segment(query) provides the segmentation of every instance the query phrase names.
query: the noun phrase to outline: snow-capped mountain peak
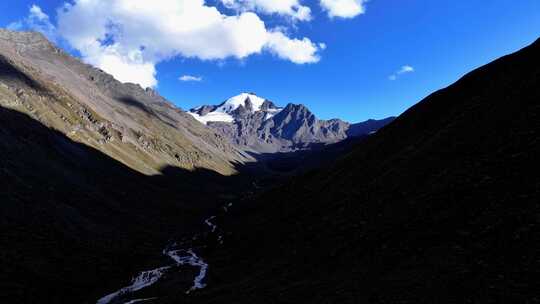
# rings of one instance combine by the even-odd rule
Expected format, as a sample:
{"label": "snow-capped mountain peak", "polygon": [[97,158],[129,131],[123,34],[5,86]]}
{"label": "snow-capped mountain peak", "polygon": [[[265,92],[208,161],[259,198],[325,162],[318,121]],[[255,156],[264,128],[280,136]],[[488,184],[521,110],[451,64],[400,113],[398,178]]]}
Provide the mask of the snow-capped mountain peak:
{"label": "snow-capped mountain peak", "polygon": [[242,93],[238,95],[230,98],[215,110],[221,112],[230,113],[239,108],[237,107],[244,106],[247,110],[248,106],[248,99],[251,105],[251,112],[261,111],[260,110],[266,99],[249,93]]}
{"label": "snow-capped mountain peak", "polygon": [[226,122],[231,123],[236,120],[238,113],[234,113],[241,107],[243,112],[254,113],[261,111],[266,112],[266,119],[270,118],[279,112],[281,109],[276,107],[266,99],[258,96],[252,93],[242,93],[230,98],[221,104],[216,106],[200,106],[189,111],[192,116],[199,121],[205,124],[212,122]]}
{"label": "snow-capped mountain peak", "polygon": [[391,120],[377,121],[353,124],[338,119],[326,120],[319,120],[305,105],[288,103],[283,109],[276,106],[273,102],[252,93],[243,93],[228,99],[219,105],[206,105],[191,109],[189,113],[196,119],[230,139],[232,143],[249,150],[259,153],[288,152],[308,148],[313,144],[326,144],[338,142],[350,137],[367,135],[369,132],[377,130]]}

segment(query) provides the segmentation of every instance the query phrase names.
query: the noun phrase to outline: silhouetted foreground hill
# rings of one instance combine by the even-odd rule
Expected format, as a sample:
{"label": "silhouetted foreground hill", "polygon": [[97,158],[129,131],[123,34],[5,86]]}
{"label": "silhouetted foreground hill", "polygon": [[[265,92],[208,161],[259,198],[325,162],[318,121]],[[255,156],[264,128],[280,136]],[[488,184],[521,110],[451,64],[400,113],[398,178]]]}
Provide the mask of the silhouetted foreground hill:
{"label": "silhouetted foreground hill", "polygon": [[[540,153],[540,41],[532,45],[472,72],[453,85],[431,95],[362,143],[344,159],[327,170],[295,178],[286,186],[251,200],[235,205],[229,217],[223,218],[225,230],[230,233],[225,240],[225,248],[208,257],[211,268],[208,288],[193,296],[192,301],[199,303],[538,303],[540,299],[538,284],[540,280],[540,180],[537,160]],[[177,303],[182,291],[162,302]]]}

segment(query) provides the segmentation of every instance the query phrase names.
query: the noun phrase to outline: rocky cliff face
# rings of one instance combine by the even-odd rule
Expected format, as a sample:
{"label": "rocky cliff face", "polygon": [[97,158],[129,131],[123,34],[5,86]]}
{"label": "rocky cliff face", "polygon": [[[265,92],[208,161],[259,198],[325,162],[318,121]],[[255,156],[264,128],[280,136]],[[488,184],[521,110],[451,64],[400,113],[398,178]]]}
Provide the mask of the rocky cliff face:
{"label": "rocky cliff face", "polygon": [[285,152],[307,149],[314,144],[330,144],[339,142],[350,137],[366,135],[376,131],[393,120],[393,118],[382,120],[371,120],[363,123],[351,124],[338,119],[326,120],[319,120],[306,106],[299,104],[289,104],[283,108],[277,107],[273,102],[249,93],[242,93],[217,106],[207,105],[190,110],[191,115],[227,137],[235,144],[245,149],[260,153]]}
{"label": "rocky cliff face", "polygon": [[63,52],[37,33],[28,33],[0,30],[0,106],[25,113],[50,128],[64,133],[72,140],[86,144],[145,174],[157,174],[163,167],[174,166],[187,169],[206,168],[225,174],[234,173],[232,162],[241,162],[245,160],[241,153],[221,135],[200,124],[192,117],[170,103],[151,89],[144,89],[134,84],[123,84],[104,72],[85,64]]}

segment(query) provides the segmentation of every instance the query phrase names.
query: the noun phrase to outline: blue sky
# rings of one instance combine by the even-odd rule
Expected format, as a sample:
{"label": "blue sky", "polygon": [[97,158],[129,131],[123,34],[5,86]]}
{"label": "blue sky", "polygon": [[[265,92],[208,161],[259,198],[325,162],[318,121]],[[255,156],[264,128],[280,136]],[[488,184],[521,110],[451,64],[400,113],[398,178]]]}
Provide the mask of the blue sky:
{"label": "blue sky", "polygon": [[[212,48],[212,40],[204,40],[189,58],[183,55],[191,46],[182,44],[173,48],[183,51],[174,55],[163,55],[160,50],[154,50],[152,56],[144,54],[143,62],[151,61],[156,71],[157,91],[185,110],[201,104],[216,104],[243,91],[252,92],[283,105],[289,102],[306,104],[317,116],[326,119],[337,117],[353,122],[399,114],[435,90],[447,86],[472,69],[530,44],[540,36],[540,0],[505,1],[501,0],[483,1],[457,0],[371,0],[364,4],[365,12],[349,18],[333,17],[316,1],[299,1],[302,6],[311,8],[310,20],[296,20],[284,14],[269,14],[261,10],[253,9],[268,30],[277,29],[285,39],[309,39],[316,51],[300,57],[273,45],[271,51],[254,52],[247,55],[227,55],[228,49],[219,49],[226,53],[208,55],[204,51],[205,47]],[[9,0],[0,2],[0,25],[5,27],[18,21],[21,28],[32,26],[27,21],[32,4],[39,6],[44,14],[48,15],[54,28],[59,28],[57,10],[65,2],[56,0]],[[84,56],[72,43],[75,39],[72,32],[67,40],[61,34],[57,41],[70,52],[78,56]],[[206,1],[206,6],[215,6],[222,14],[233,15],[241,13],[214,1]],[[200,77],[202,81],[179,81],[182,75]],[[249,48],[252,37],[247,35],[245,43]],[[315,61],[315,56],[319,62],[300,63],[297,61]],[[124,18],[136,23],[137,17]],[[236,41],[240,45],[244,46],[244,41]],[[69,30],[77,32],[77,26]],[[239,52],[235,46],[231,52]],[[325,48],[318,44],[324,42]]]}

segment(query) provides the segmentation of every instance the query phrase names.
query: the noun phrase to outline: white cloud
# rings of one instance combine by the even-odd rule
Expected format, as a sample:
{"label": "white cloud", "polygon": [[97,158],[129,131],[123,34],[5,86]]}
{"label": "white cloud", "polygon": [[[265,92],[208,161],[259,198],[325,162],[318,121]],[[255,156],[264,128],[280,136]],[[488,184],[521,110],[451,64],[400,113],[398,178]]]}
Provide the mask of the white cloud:
{"label": "white cloud", "polygon": [[308,38],[298,39],[291,39],[286,36],[280,31],[270,32],[267,48],[279,57],[283,59],[287,59],[297,64],[314,63],[318,62],[321,58],[316,53],[321,49],[326,48],[326,45],[315,45]]}
{"label": "white cloud", "polygon": [[30,11],[30,15],[34,17],[38,20],[43,21],[47,21],[49,20],[49,16],[44,13],[40,7],[34,4],[34,5],[31,6]]}
{"label": "white cloud", "polygon": [[295,20],[303,21],[307,21],[311,20],[311,9],[308,7],[300,4],[299,0],[220,0],[226,7],[241,11],[255,11],[267,14],[276,14],[290,17]]}
{"label": "white cloud", "polygon": [[8,29],[13,30],[30,30],[39,32],[45,35],[51,40],[56,41],[56,27],[52,24],[48,15],[44,13],[40,7],[34,4],[30,7],[29,11],[29,15],[25,18],[19,21],[11,23],[7,26]]}
{"label": "white cloud", "polygon": [[[221,60],[231,57],[241,59],[264,52],[271,53],[282,59],[298,64],[317,63],[320,59],[320,52],[326,49],[326,44],[313,42],[307,37],[296,38],[290,37],[286,27],[267,28],[266,23],[256,14],[274,14],[288,17],[296,21],[308,21],[312,19],[310,7],[302,4],[302,0],[216,0],[212,3],[220,2],[225,6],[238,11],[236,15],[227,15],[220,12],[215,4],[207,4],[205,0],[71,0],[58,10],[58,26],[53,25],[48,15],[38,5],[32,5],[26,18],[8,25],[10,29],[19,30],[28,29],[41,32],[54,41],[66,41],[81,54],[83,60],[100,68],[116,77],[119,81],[137,83],[145,87],[157,87],[155,64],[177,56],[205,60]],[[330,17],[351,18],[364,12],[366,0],[319,0],[322,7]],[[391,78],[396,78],[403,72],[396,72]]]}
{"label": "white cloud", "polygon": [[365,4],[368,0],[320,0],[320,4],[323,9],[327,11],[328,16],[332,18],[336,17],[345,18],[352,18],[364,13],[365,13]]}
{"label": "white cloud", "polygon": [[[281,58],[298,64],[318,62],[322,47],[307,38],[297,39],[290,38],[280,29],[267,29],[265,23],[254,12],[243,12],[233,16],[223,15],[216,7],[206,5],[204,0],[74,0],[72,4],[67,4],[58,11],[58,33],[80,52],[84,60],[100,68],[113,75],[121,81],[138,83],[145,87],[152,87],[157,85],[155,65],[162,61],[178,56],[208,60],[218,60],[232,57],[241,59],[267,50]],[[293,4],[297,1],[282,0]],[[257,1],[261,6],[264,1]]]}
{"label": "white cloud", "polygon": [[186,75],[182,75],[184,76],[179,77],[179,80],[185,82],[200,82],[204,79],[202,77],[198,76]]}
{"label": "white cloud", "polygon": [[389,80],[393,80],[391,81],[397,80],[400,75],[410,73],[416,72],[415,71],[414,67],[413,67],[409,65],[404,65],[397,71],[393,74],[389,76]]}
{"label": "white cloud", "polygon": [[136,83],[144,87],[156,87],[157,85],[155,64],[144,61],[142,53],[140,50],[133,50],[123,53],[117,49],[120,47],[116,44],[113,45],[102,47],[87,53],[86,60],[96,66],[97,66],[113,75],[118,81]]}

